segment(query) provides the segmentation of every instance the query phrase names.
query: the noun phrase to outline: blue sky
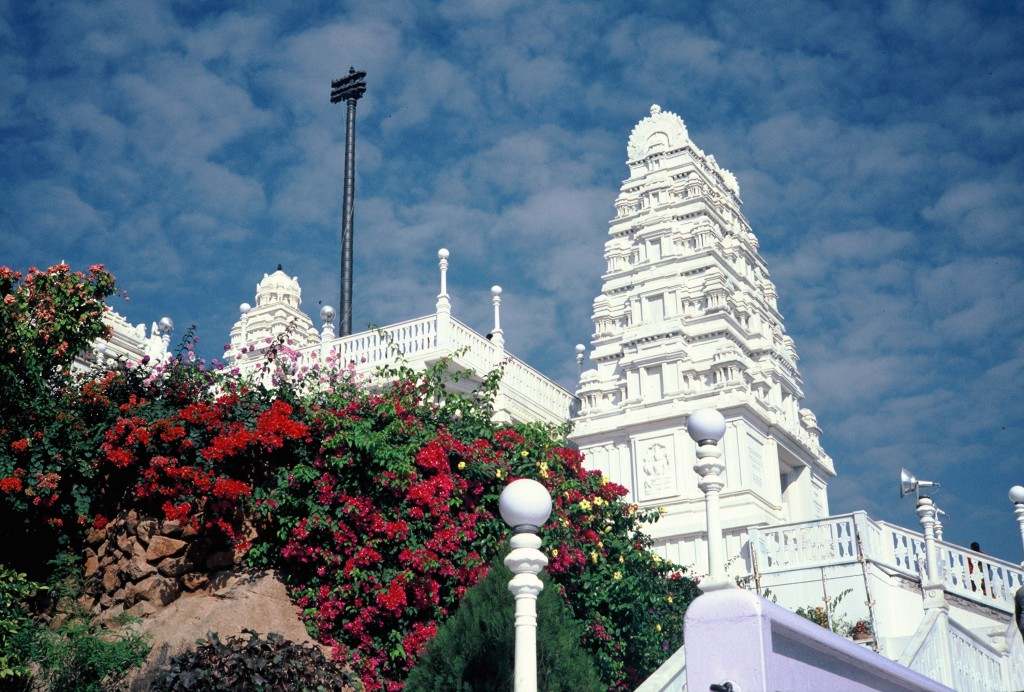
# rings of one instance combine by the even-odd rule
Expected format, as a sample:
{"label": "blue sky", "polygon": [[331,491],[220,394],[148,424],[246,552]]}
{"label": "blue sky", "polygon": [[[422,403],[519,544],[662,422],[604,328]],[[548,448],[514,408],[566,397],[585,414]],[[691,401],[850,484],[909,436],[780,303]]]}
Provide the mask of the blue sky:
{"label": "blue sky", "polygon": [[452,249],[451,285],[457,315],[486,331],[490,284],[502,283],[508,347],[567,386],[574,380],[573,344],[590,339],[590,302],[599,289],[602,247],[624,165],[626,136],[653,101],[682,115],[695,141],[738,175],[750,220],[780,291],[780,304],[798,348],[808,396],[841,475],[831,487],[834,512],[865,508],[878,517],[915,526],[911,500],[897,501],[895,476],[901,464],[941,482],[948,537],[1020,561],[1021,544],[1005,492],[1024,479],[1024,342],[1024,240],[1024,52],[1021,2],[945,4],[773,3],[599,3],[462,0],[444,2],[240,3],[225,11],[203,2],[0,2],[0,261],[15,266],[104,262],[130,297],[114,305],[136,323],[170,313],[181,328],[195,323],[207,355],[218,355],[240,302],[252,299],[256,281],[279,262],[300,278],[310,314],[319,300],[336,304],[343,110],[328,103],[329,81],[353,64],[368,71],[369,91],[360,104],[354,325],[381,324],[430,312],[436,290],[436,248]]}

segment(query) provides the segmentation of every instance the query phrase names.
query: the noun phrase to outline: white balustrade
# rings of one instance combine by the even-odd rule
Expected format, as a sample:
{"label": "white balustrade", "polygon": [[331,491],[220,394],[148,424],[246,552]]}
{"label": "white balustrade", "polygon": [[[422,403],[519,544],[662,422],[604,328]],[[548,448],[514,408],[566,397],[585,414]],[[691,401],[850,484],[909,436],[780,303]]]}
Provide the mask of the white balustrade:
{"label": "white balustrade", "polygon": [[[925,559],[925,542],[922,534],[882,521],[875,521],[860,513],[856,513],[803,522],[750,528],[750,543],[757,571],[763,574],[788,570],[857,562],[857,546],[859,541],[865,559],[897,571],[919,581]],[[946,592],[1008,612],[1013,613],[1013,595],[1024,583],[1024,569],[1011,563],[949,543],[937,542],[941,575]]]}
{"label": "white balustrade", "polygon": [[[505,365],[500,392],[519,403],[531,418],[559,422],[568,418],[573,396],[560,386],[458,320],[448,317],[448,339],[445,345],[439,344],[436,314],[423,317],[311,345],[298,350],[290,362],[290,369],[297,371],[308,371],[318,366],[324,358],[333,358],[336,366],[342,368],[350,366],[362,373],[372,372],[382,365],[404,359],[416,366],[440,357],[457,353],[455,360],[456,366],[470,370],[481,376],[499,366]],[[245,374],[256,372],[262,365],[264,347],[234,364]]]}

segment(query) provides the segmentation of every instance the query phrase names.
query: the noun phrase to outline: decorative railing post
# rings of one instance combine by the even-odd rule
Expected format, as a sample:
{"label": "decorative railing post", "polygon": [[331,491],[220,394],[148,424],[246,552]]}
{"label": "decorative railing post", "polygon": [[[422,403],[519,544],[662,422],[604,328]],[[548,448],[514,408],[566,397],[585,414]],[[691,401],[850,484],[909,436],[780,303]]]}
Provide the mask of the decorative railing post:
{"label": "decorative railing post", "polygon": [[329,305],[324,305],[319,312],[322,325],[320,335],[321,339],[320,348],[320,356],[322,361],[326,361],[329,354],[330,342],[334,340],[335,336],[333,321],[335,315],[335,311],[333,307]]}
{"label": "decorative railing post", "polygon": [[[1022,542],[1024,542],[1024,486],[1016,485],[1010,489],[1009,498],[1014,506],[1014,512],[1019,528],[1021,534]],[[1024,560],[1020,563],[1024,566]]]}
{"label": "decorative railing post", "polygon": [[436,304],[436,344],[438,348],[446,349],[450,344],[451,321],[451,303],[447,289],[447,276],[449,251],[445,248],[440,248],[437,253],[439,261],[440,281],[440,288]]}
{"label": "decorative railing post", "polygon": [[499,511],[502,518],[513,530],[511,541],[512,550],[503,562],[514,575],[508,587],[515,598],[515,659],[514,692],[537,692],[536,632],[537,628],[536,599],[545,586],[537,575],[549,562],[540,550],[541,540],[537,533],[551,514],[552,501],[548,490],[540,483],[531,479],[518,479],[506,486],[499,497]]}
{"label": "decorative railing post", "polygon": [[921,574],[921,582],[925,608],[944,608],[948,607],[945,600],[943,583],[939,574],[937,548],[935,534],[936,509],[933,501],[928,496],[920,496],[916,504],[916,512],[922,524],[925,544],[925,574]]}
{"label": "decorative railing post", "polygon": [[699,476],[698,486],[705,495],[705,502],[707,533],[708,578],[700,583],[703,591],[726,588],[736,585],[729,581],[725,574],[724,551],[719,504],[719,494],[725,483],[722,474],[725,469],[719,444],[725,432],[725,418],[715,409],[700,409],[689,415],[687,423],[688,433],[698,446],[696,451],[697,461],[694,469]]}
{"label": "decorative railing post", "polygon": [[504,338],[500,318],[500,310],[502,289],[500,285],[493,285],[491,289],[494,319],[494,324],[491,333],[491,341],[500,350],[504,350]]}

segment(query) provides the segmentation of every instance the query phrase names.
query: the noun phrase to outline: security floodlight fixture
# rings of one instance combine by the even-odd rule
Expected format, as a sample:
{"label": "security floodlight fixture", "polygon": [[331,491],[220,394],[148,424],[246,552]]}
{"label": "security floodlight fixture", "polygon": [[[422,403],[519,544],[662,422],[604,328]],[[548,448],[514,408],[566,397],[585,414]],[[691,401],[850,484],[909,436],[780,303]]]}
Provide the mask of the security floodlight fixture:
{"label": "security floodlight fixture", "polygon": [[332,80],[330,101],[333,105],[344,101],[346,105],[346,129],[341,229],[339,328],[340,336],[349,336],[352,332],[353,250],[355,161],[355,130],[356,104],[366,91],[366,72],[356,70],[351,66],[349,73],[341,78]]}
{"label": "security floodlight fixture", "polygon": [[345,100],[352,99],[359,99],[365,94],[366,88],[366,71],[355,71],[354,67],[350,67],[349,73],[341,78],[332,80],[331,85],[331,103],[338,103]]}
{"label": "security floodlight fixture", "polygon": [[940,483],[932,481],[920,480],[904,468],[900,473],[900,498],[904,497],[913,492],[917,497],[921,496],[921,489],[925,488],[940,487]]}

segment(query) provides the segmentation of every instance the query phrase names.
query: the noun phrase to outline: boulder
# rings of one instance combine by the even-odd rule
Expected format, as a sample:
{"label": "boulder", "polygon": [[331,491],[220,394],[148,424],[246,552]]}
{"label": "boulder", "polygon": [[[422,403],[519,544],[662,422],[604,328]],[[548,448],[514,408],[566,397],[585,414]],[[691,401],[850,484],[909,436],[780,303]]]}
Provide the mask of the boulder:
{"label": "boulder", "polygon": [[156,535],[151,538],[146,551],[146,560],[150,562],[155,562],[166,557],[176,556],[184,551],[188,544],[183,541],[161,535]]}
{"label": "boulder", "polygon": [[181,535],[183,529],[182,522],[175,520],[166,520],[162,522],[161,521],[159,533],[165,536],[177,537]]}
{"label": "boulder", "polygon": [[112,564],[106,567],[104,570],[101,582],[104,590],[107,593],[113,593],[120,586],[121,582],[119,575],[119,570],[117,566]]}
{"label": "boulder", "polygon": [[91,577],[99,570],[100,564],[99,559],[94,555],[86,558],[84,565],[84,575],[87,579]]}
{"label": "boulder", "polygon": [[148,543],[155,530],[157,522],[154,520],[143,520],[138,522],[136,529],[136,535],[139,540],[148,545]]}
{"label": "boulder", "polygon": [[[289,640],[301,643],[307,642],[317,644],[309,636],[299,616],[299,609],[290,601],[284,584],[269,572],[252,575],[232,574],[215,594],[206,592],[186,593],[168,606],[160,609],[133,626],[151,638],[152,650],[140,670],[128,683],[132,691],[146,690],[157,670],[176,654],[194,646],[197,639],[206,639],[208,632],[215,632],[223,639],[240,634],[243,628],[252,629],[262,634],[277,632]],[[327,647],[321,647],[327,657],[332,655]]]}
{"label": "boulder", "polygon": [[86,545],[95,546],[103,543],[107,536],[107,530],[105,527],[102,529],[90,529],[86,535]]}
{"label": "boulder", "polygon": [[129,562],[124,570],[124,574],[133,582],[137,582],[144,578],[156,573],[157,569],[143,559],[136,557]]}
{"label": "boulder", "polygon": [[125,517],[124,521],[126,530],[130,533],[135,533],[139,522],[139,518],[137,512],[134,510],[130,510]]}
{"label": "boulder", "polygon": [[130,585],[127,590],[129,598],[148,601],[157,605],[166,605],[177,599],[181,592],[177,581],[155,574],[135,584]]}
{"label": "boulder", "polygon": [[157,568],[161,575],[171,577],[179,577],[193,568],[192,561],[184,555],[179,557],[167,558],[163,560],[158,564]]}
{"label": "boulder", "polygon": [[187,591],[195,591],[206,587],[209,583],[209,577],[206,573],[198,572],[192,572],[183,575],[180,580],[182,587]]}

